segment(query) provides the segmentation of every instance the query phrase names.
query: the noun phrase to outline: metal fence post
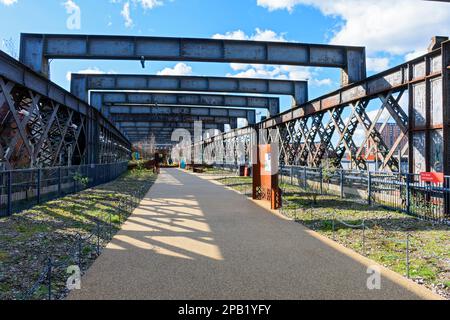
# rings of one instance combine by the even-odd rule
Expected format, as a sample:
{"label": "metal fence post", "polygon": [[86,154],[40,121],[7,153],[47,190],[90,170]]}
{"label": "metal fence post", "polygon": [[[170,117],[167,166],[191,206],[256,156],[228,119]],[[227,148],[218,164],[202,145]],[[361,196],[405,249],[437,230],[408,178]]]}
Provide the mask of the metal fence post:
{"label": "metal fence post", "polygon": [[284,169],[282,165],[279,171],[280,177],[280,183],[283,184],[283,176],[284,170],[282,169]]}
{"label": "metal fence post", "polygon": [[123,209],[123,204],[122,199],[119,199],[119,208],[118,206],[119,210],[118,212],[119,214],[118,218],[119,220],[119,227],[120,227],[122,223],[121,220],[122,222],[122,217],[121,217]]}
{"label": "metal fence post", "polygon": [[62,192],[62,171],[61,167],[58,167],[58,195],[61,196]]}
{"label": "metal fence post", "polygon": [[75,173],[73,176],[72,174],[73,184],[73,193],[76,193],[77,191],[77,182],[75,178]]}
{"label": "metal fence post", "polygon": [[372,203],[372,178],[370,170],[368,173],[368,205],[370,206]]}
{"label": "metal fence post", "polygon": [[344,198],[344,172],[342,168],[340,171],[340,195],[341,199]]}
{"label": "metal fence post", "polygon": [[78,234],[78,264],[80,269],[82,269],[82,238],[81,234]]}
{"label": "metal fence post", "polygon": [[52,283],[52,262],[51,258],[48,258],[48,268],[47,272],[48,282],[48,300],[51,300],[52,298],[52,287],[51,289]]}
{"label": "metal fence post", "polygon": [[362,225],[362,247],[364,257],[366,255],[365,242],[365,220],[363,220]]}
{"label": "metal fence post", "polygon": [[109,239],[112,240],[112,215],[110,212],[109,217]]}
{"label": "metal fence post", "polygon": [[100,254],[100,222],[97,218],[96,224],[97,238],[97,247],[96,245],[97,256],[101,255]]}
{"label": "metal fence post", "polygon": [[320,177],[319,175],[320,181],[320,194],[323,195],[323,168],[321,167],[318,169],[320,170],[319,173]]}
{"label": "metal fence post", "polygon": [[407,214],[410,214],[410,174],[406,174],[406,210]]}
{"label": "metal fence post", "polygon": [[38,168],[37,171],[37,203],[40,204],[41,202],[41,173],[41,168]]}
{"label": "metal fence post", "polygon": [[293,185],[293,177],[294,173],[293,171],[294,169],[291,165],[290,170],[290,184]]}
{"label": "metal fence post", "polygon": [[8,214],[9,216],[12,215],[12,171],[8,171],[8,206]]}
{"label": "metal fence post", "polygon": [[333,215],[332,224],[332,232],[333,240],[336,241],[336,220],[334,216]]}
{"label": "metal fence post", "polygon": [[406,244],[406,271],[407,277],[409,280],[410,276],[410,259],[409,254],[410,238],[410,234],[408,231],[407,235]]}
{"label": "metal fence post", "polygon": [[308,189],[307,188],[307,169],[305,165],[304,170],[304,190]]}

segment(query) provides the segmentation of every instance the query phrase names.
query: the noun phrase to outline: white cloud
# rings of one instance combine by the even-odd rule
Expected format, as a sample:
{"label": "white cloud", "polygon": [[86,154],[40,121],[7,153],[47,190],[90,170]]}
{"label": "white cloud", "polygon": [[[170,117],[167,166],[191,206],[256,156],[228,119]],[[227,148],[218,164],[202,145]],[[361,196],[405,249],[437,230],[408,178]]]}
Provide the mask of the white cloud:
{"label": "white cloud", "polygon": [[272,79],[289,80],[298,81],[307,80],[311,86],[317,87],[326,86],[333,86],[333,81],[329,78],[319,79],[320,73],[318,68],[305,67],[299,66],[286,66],[264,65],[243,65],[246,69],[238,69],[232,66],[232,69],[240,72],[233,74],[228,72],[227,77],[253,78]]}
{"label": "white cloud", "polygon": [[302,0],[257,0],[258,5],[266,8],[270,11],[285,9],[291,12],[295,6],[303,2]]}
{"label": "white cloud", "polygon": [[237,30],[235,31],[231,31],[227,32],[224,34],[215,34],[211,37],[214,39],[223,39],[242,40],[248,40],[248,38],[246,34],[241,30]]}
{"label": "white cloud", "polygon": [[162,70],[157,73],[159,75],[192,75],[192,67],[184,63],[178,63],[172,68],[166,68]]}
{"label": "white cloud", "polygon": [[259,28],[255,28],[255,33],[249,36],[245,34],[242,30],[229,31],[224,34],[215,34],[211,37],[214,39],[221,39],[242,40],[268,41],[286,42],[287,41],[284,37],[284,34],[278,34],[270,29],[263,30]]}
{"label": "white cloud", "polygon": [[[153,9],[157,7],[165,5],[163,0],[127,0],[123,5],[122,9],[120,13],[123,18],[124,18],[126,27],[129,28],[133,26],[133,20],[131,16],[131,11],[132,9],[131,4],[134,4],[133,8],[139,5],[144,9],[144,11]],[[108,0],[112,3],[122,3],[122,0]],[[129,2],[132,1],[132,3]],[[108,26],[110,26],[109,23]],[[173,1],[175,0],[170,0]]]}
{"label": "white cloud", "polygon": [[405,55],[405,61],[408,61],[416,58],[427,53],[427,49],[418,49]]}
{"label": "white cloud", "polygon": [[126,2],[123,7],[121,14],[125,21],[125,26],[128,28],[132,26],[133,25],[133,21],[131,17],[130,8],[130,3],[128,2]]}
{"label": "white cloud", "polygon": [[312,85],[317,87],[326,86],[330,86],[334,83],[333,82],[330,78],[326,78],[324,79],[312,79]]}
{"label": "white cloud", "polygon": [[13,4],[17,3],[18,0],[0,0],[0,3],[7,6],[13,5]]}
{"label": "white cloud", "polygon": [[89,67],[89,68],[77,71],[77,72],[68,71],[66,74],[66,79],[69,81],[71,81],[71,75],[72,73],[87,74],[114,74],[118,73],[112,70],[106,72],[102,70],[97,67]]}
{"label": "white cloud", "polygon": [[80,9],[80,7],[72,0],[68,0],[62,4],[64,5],[64,6],[66,10],[69,14],[75,11],[79,11]]}
{"label": "white cloud", "polygon": [[[299,66],[286,66],[266,65],[231,63],[230,66],[232,70],[238,73],[228,73],[227,77],[259,78],[270,79],[297,80],[309,80],[311,85],[316,87],[323,86],[330,86],[333,84],[331,79],[327,78],[323,79],[318,79],[319,75],[319,69]],[[288,42],[284,33],[279,34],[273,30],[256,28],[254,33],[250,35],[245,34],[242,30],[238,30],[227,32],[224,34],[216,34],[211,37],[217,39],[247,40],[264,41],[271,41]]]}
{"label": "white cloud", "polygon": [[294,66],[282,66],[281,68],[281,72],[286,73],[289,80],[311,80],[313,76],[312,71],[311,73],[312,68],[308,67]]}
{"label": "white cloud", "polygon": [[342,18],[343,24],[338,25],[330,42],[336,44],[366,46],[369,54],[377,52],[385,52],[395,55],[404,55],[425,50],[430,42],[430,38],[435,35],[450,35],[450,4],[415,0],[400,0],[396,1],[386,0],[368,0],[364,1],[354,0],[336,0],[332,1],[324,0],[257,0],[257,4],[270,10],[279,10],[283,9],[292,11],[293,7],[300,4],[312,6],[320,10],[324,15]]}
{"label": "white cloud", "polygon": [[236,63],[232,63],[231,62],[230,67],[235,71],[245,70],[249,68],[251,66],[248,64]]}
{"label": "white cloud", "polygon": [[366,60],[367,65],[367,69],[368,71],[379,72],[386,70],[389,68],[390,60],[389,58],[369,58],[369,56]]}
{"label": "white cloud", "polygon": [[132,0],[136,3],[140,3],[142,7],[146,10],[148,9],[152,9],[156,7],[161,6],[164,4],[163,1],[159,0]]}
{"label": "white cloud", "polygon": [[263,78],[268,79],[266,78],[279,79],[288,79],[288,76],[286,74],[282,74],[279,67],[272,67],[268,66],[268,67],[265,66],[261,68],[254,68],[252,67],[244,71],[240,72],[236,74],[227,74],[228,77],[254,78]]}

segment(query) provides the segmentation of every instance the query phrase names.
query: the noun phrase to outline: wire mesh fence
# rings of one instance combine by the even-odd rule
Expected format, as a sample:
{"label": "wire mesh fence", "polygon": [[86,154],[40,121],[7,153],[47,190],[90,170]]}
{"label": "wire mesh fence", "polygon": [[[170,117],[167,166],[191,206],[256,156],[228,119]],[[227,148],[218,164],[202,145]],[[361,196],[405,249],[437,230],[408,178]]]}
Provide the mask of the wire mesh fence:
{"label": "wire mesh fence", "polygon": [[40,265],[40,269],[36,271],[36,279],[28,289],[21,293],[18,299],[23,300],[52,300],[64,298],[70,290],[75,289],[76,282],[81,280],[80,278],[112,239],[115,233],[139,204],[141,200],[146,194],[152,183],[148,182],[138,188],[126,196],[119,199],[118,207],[114,215],[118,219],[113,220],[113,215],[111,212],[101,214],[95,219],[95,223],[91,230],[87,234],[76,233],[67,244],[67,249],[64,256],[55,256],[53,252],[47,252]]}
{"label": "wire mesh fence", "polygon": [[127,162],[120,162],[122,163],[99,164],[65,167],[26,169],[21,170],[5,171],[0,171],[0,217],[8,216],[14,213],[31,207],[38,204],[105,183],[117,178],[127,170]]}
{"label": "wire mesh fence", "polygon": [[[345,200],[334,200],[335,207],[323,207],[324,202],[319,201],[316,205],[307,200],[301,205],[289,198],[280,212],[290,218],[367,257],[419,283],[448,298],[450,294],[447,272],[449,266],[448,251],[448,226],[402,214],[380,209],[368,210],[364,209],[365,204],[349,203]],[[325,195],[322,200],[330,198]]]}
{"label": "wire mesh fence", "polygon": [[294,166],[281,167],[279,174],[279,179],[282,190],[291,187],[311,193],[333,195],[352,200],[366,202],[370,205],[376,204],[422,218],[442,223],[450,223],[450,177],[445,175],[443,183],[434,183],[421,181],[420,176],[416,174],[398,173],[374,172],[336,169],[314,168]]}

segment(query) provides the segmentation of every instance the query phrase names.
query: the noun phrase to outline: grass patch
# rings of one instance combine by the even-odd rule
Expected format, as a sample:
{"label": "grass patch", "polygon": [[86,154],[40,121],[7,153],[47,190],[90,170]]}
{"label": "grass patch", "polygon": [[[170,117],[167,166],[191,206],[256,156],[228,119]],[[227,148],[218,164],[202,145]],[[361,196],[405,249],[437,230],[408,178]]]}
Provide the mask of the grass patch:
{"label": "grass patch", "polygon": [[237,176],[230,177],[226,176],[228,177],[222,177],[215,179],[225,185],[234,189],[242,193],[249,194],[253,193],[252,192],[252,178],[250,177],[235,177]]}
{"label": "grass patch", "polygon": [[[36,206],[7,218],[0,219],[0,249],[0,260],[2,267],[0,293],[0,299],[20,299],[22,294],[31,288],[46,265],[46,258],[51,257],[55,264],[71,265],[76,264],[76,260],[71,250],[76,247],[78,234],[87,239],[91,233],[95,232],[98,220],[102,226],[101,246],[105,246],[109,240],[109,218],[111,214],[111,232],[113,236],[119,229],[121,224],[132,210],[126,211],[120,204],[128,203],[131,210],[132,205],[131,199],[133,194],[145,186],[148,190],[157,177],[149,170],[142,169],[127,172],[119,178],[109,183]],[[61,298],[65,296],[66,267],[55,268],[54,283],[54,298]],[[86,270],[96,257],[94,249],[97,241],[97,237],[91,237],[82,251],[83,264],[82,269]],[[43,285],[33,297],[38,299],[47,297],[42,291],[47,289]]]}
{"label": "grass patch", "polygon": [[[409,270],[411,279],[426,286],[446,298],[450,298],[450,226],[421,220],[403,213],[384,209],[378,206],[369,206],[365,203],[356,201],[356,199],[344,199],[331,195],[320,195],[301,190],[298,186],[282,183],[281,187],[284,192],[282,213],[302,224],[354,250],[403,275],[407,274],[406,251],[406,239],[408,232],[410,236],[410,263]],[[246,189],[251,187],[251,178],[235,177],[222,177],[215,179],[241,192]],[[353,226],[360,225],[364,221],[365,227],[363,247],[362,229],[355,229],[345,225]],[[333,232],[333,220],[335,221]]]}
{"label": "grass patch", "polygon": [[6,261],[9,257],[9,254],[8,253],[4,251],[0,251],[0,262]]}

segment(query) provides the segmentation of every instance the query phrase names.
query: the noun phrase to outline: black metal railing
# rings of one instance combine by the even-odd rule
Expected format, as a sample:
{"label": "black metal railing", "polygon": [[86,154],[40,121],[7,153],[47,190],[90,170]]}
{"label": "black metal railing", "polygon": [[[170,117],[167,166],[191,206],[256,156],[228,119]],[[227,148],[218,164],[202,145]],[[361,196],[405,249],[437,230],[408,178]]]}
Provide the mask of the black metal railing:
{"label": "black metal railing", "polygon": [[375,172],[335,169],[315,168],[295,166],[286,166],[279,169],[279,178],[281,185],[289,185],[297,187],[302,191],[319,194],[335,195],[343,198],[366,202],[370,205],[377,204],[391,209],[398,210],[417,217],[443,223],[450,223],[450,176],[445,176],[443,183],[422,182],[418,174],[398,173]]}
{"label": "black metal railing", "polygon": [[79,166],[25,169],[0,172],[0,217],[9,216],[14,213],[31,207],[38,204],[89,188],[106,183],[117,178],[127,170],[128,161],[118,163],[83,165]]}

